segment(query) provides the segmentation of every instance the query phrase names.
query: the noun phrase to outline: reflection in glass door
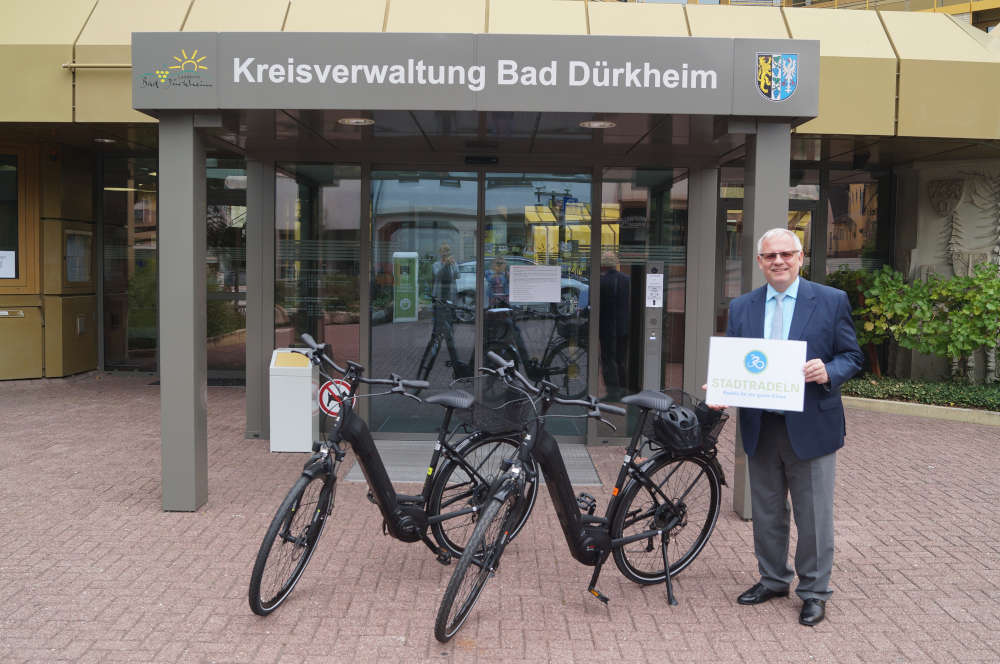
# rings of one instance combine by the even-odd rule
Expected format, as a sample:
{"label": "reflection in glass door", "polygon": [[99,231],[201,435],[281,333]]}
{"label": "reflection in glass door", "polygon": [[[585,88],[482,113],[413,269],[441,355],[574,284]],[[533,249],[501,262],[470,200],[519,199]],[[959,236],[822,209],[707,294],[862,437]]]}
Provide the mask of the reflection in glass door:
{"label": "reflection in glass door", "polygon": [[[591,179],[589,175],[569,175],[492,173],[486,174],[484,249],[484,351],[493,351],[514,362],[531,380],[547,380],[559,386],[561,393],[571,398],[585,398],[588,392],[588,310],[591,231]],[[548,422],[553,433],[583,435],[586,431],[586,419],[555,418]],[[557,415],[563,410],[557,407],[552,412]]]}
{"label": "reflection in glass door", "polygon": [[[602,238],[598,333],[600,349],[600,384],[595,391],[603,400],[617,402],[625,395],[640,391],[644,384],[653,383],[659,388],[680,387],[683,379],[687,225],[687,171],[683,169],[644,170],[610,169],[605,171],[602,186]],[[647,275],[654,266],[663,277],[663,306],[646,308],[645,287]],[[631,435],[636,421],[615,418],[619,435]]]}
{"label": "reflection in glass door", "polygon": [[[371,360],[368,375],[381,378],[393,372],[409,378],[428,380],[436,387],[446,386],[456,378],[471,376],[474,365],[477,275],[477,220],[478,178],[475,172],[450,172],[374,171],[371,176],[371,233],[372,271],[370,320],[371,326]],[[369,424],[372,431],[416,433],[434,432],[440,421],[440,409],[423,407],[410,400],[395,397],[372,399]]]}
{"label": "reflection in glass door", "polygon": [[350,165],[279,163],[276,170],[275,202],[275,347],[299,346],[301,333],[310,333],[318,342],[331,344],[334,359],[342,365],[348,360],[360,361],[360,232],[361,186],[360,167]]}
{"label": "reflection in glass door", "polygon": [[207,277],[206,281],[207,367],[210,378],[240,381],[245,379],[246,333],[246,186],[245,163],[238,159],[212,159],[207,159],[206,261]]}

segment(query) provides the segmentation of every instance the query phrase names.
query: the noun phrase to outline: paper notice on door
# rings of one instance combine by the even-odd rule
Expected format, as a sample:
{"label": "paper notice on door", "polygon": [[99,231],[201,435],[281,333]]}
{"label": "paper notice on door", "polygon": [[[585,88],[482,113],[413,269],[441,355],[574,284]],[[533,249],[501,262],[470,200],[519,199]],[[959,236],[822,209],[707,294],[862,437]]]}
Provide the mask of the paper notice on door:
{"label": "paper notice on door", "polygon": [[12,251],[0,251],[0,278],[5,278],[12,279],[16,277],[16,271],[15,267],[16,263],[16,252]]}
{"label": "paper notice on door", "polygon": [[511,303],[556,303],[560,302],[561,267],[557,266],[511,266],[509,281]]}
{"label": "paper notice on door", "polygon": [[664,305],[663,301],[664,293],[664,282],[662,273],[651,273],[646,275],[646,308],[662,308]]}

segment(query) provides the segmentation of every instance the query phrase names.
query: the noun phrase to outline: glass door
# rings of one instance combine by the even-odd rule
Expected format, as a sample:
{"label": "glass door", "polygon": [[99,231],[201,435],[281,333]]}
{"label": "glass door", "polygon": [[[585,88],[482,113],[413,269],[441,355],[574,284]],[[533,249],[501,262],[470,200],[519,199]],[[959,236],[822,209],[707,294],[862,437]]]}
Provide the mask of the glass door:
{"label": "glass door", "polygon": [[[394,372],[406,377],[427,380],[435,387],[445,387],[456,378],[471,376],[474,367],[477,271],[478,175],[474,172],[437,172],[378,170],[371,174],[371,244],[372,260],[370,320],[371,346],[370,376],[382,377]],[[369,422],[372,432],[403,433],[431,433],[439,426],[441,411],[406,399],[396,397],[372,399]]]}
{"label": "glass door", "polygon": [[229,381],[241,383],[245,380],[246,354],[246,182],[245,163],[239,159],[211,159],[207,160],[206,185],[207,204],[206,217],[206,309],[207,337],[206,341],[208,377],[216,381]]}
{"label": "glass door", "polygon": [[[602,187],[602,238],[599,292],[600,311],[598,325],[600,368],[600,383],[594,391],[605,401],[618,402],[623,396],[640,391],[644,385],[653,384],[659,389],[682,386],[686,295],[687,198],[687,171],[683,169],[609,169],[604,172]],[[647,307],[646,284],[653,269],[662,277],[663,299],[658,306]],[[614,419],[619,433],[599,432],[605,437],[631,435],[636,424],[634,417]]]}
{"label": "glass door", "polygon": [[[485,178],[484,279],[484,305],[483,348],[514,361],[520,370],[533,380],[545,379],[559,386],[562,393],[571,398],[584,398],[588,393],[589,342],[589,285],[591,233],[591,176],[587,175],[488,173]],[[554,417],[548,423],[553,434],[586,435],[586,418]],[[554,408],[552,414],[580,415],[581,410]]]}

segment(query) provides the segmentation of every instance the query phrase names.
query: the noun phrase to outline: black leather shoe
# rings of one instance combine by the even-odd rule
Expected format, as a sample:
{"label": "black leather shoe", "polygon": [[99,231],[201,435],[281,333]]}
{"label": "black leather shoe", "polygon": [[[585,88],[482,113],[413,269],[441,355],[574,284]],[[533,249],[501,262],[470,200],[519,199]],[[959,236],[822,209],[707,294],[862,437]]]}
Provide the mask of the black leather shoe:
{"label": "black leather shoe", "polygon": [[775,597],[787,597],[789,593],[787,589],[783,591],[775,591],[768,588],[761,583],[757,583],[738,597],[737,602],[742,605],[754,605],[763,603]]}
{"label": "black leather shoe", "polygon": [[825,600],[811,598],[805,600],[801,610],[799,620],[800,624],[807,626],[814,626],[821,622],[825,616]]}

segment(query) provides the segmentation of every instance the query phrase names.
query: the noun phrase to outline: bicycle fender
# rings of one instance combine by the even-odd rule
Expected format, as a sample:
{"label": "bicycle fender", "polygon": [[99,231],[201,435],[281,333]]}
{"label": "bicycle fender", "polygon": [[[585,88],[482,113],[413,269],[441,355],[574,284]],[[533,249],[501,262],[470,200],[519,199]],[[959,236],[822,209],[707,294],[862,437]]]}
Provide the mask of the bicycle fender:
{"label": "bicycle fender", "polygon": [[716,457],[710,457],[709,462],[713,467],[717,474],[720,484],[724,486],[727,486],[726,478],[720,463]]}
{"label": "bicycle fender", "polygon": [[[308,462],[303,469],[302,474],[314,479],[327,473],[326,466],[326,462],[321,458]],[[331,481],[336,482],[336,477],[333,477]]]}

